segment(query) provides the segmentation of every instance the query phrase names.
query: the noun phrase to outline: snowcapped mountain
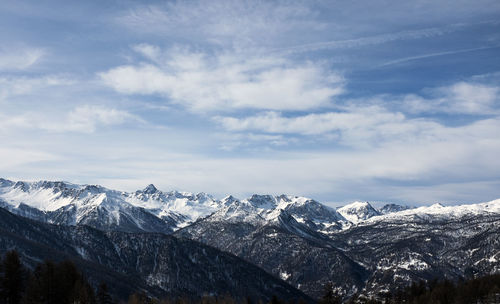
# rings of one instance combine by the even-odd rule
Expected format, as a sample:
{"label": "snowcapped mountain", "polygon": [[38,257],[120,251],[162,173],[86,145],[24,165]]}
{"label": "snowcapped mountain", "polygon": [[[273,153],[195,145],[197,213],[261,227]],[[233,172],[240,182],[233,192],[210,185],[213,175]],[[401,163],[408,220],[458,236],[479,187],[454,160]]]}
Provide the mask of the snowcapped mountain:
{"label": "snowcapped mountain", "polygon": [[[382,215],[367,203],[356,203],[344,207],[344,216],[352,222],[337,231],[328,233],[310,228],[297,214],[288,214],[287,209],[294,211],[290,206],[301,206],[300,201],[286,204],[280,197],[258,197],[227,206],[210,216],[200,220],[178,231],[174,235],[195,240],[234,254],[259,266],[315,298],[321,297],[323,290],[319,287],[330,281],[339,293],[347,297],[359,293],[370,296],[377,296],[379,292],[388,291],[407,286],[415,281],[440,278],[457,279],[461,277],[494,273],[500,271],[500,217],[499,200],[481,204],[446,207],[439,205],[418,208]],[[277,208],[281,203],[285,208]]]}
{"label": "snowcapped mountain", "polygon": [[323,205],[316,201],[308,198],[303,197],[282,195],[276,197],[268,195],[254,195],[249,198],[241,201],[231,196],[224,198],[221,203],[222,207],[206,219],[210,221],[214,221],[245,222],[256,225],[263,225],[271,223],[277,223],[283,215],[291,216],[296,221],[305,225],[313,230],[328,233],[341,229],[342,225],[347,222],[345,218],[333,209]]}
{"label": "snowcapped mountain", "polygon": [[341,214],[347,220],[354,224],[358,224],[360,222],[368,219],[375,216],[381,215],[381,213],[374,208],[367,202],[354,202],[344,206],[337,209],[337,212]]}
{"label": "snowcapped mountain", "polygon": [[0,205],[19,215],[51,223],[69,225],[86,224],[103,230],[144,231],[170,233],[180,228],[185,227],[199,219],[210,216],[209,221],[245,222],[262,225],[278,222],[281,216],[290,216],[297,222],[319,233],[329,234],[369,220],[376,221],[392,218],[411,220],[434,217],[455,217],[470,213],[497,212],[495,201],[489,203],[446,207],[438,204],[426,207],[414,208],[392,204],[385,205],[378,211],[367,202],[354,202],[336,210],[309,198],[284,195],[277,196],[265,195],[254,195],[242,201],[230,195],[220,201],[205,193],[196,194],[176,191],[164,192],[159,190],[152,184],[143,189],[131,193],[108,189],[98,185],[79,185],[60,181],[16,182],[0,178]]}
{"label": "snowcapped mountain", "polygon": [[203,193],[194,194],[185,192],[163,192],[150,185],[144,189],[131,193],[117,191],[94,185],[76,185],[71,183],[42,181],[38,182],[15,182],[0,178],[0,201],[12,212],[35,219],[57,224],[71,225],[86,224],[99,229],[129,231],[145,231],[169,233],[194,221],[200,217],[207,216],[220,208],[220,203],[207,194]]}
{"label": "snowcapped mountain", "polygon": [[16,214],[43,222],[78,228],[85,225],[109,232],[124,231],[133,233],[156,232],[191,239],[233,254],[262,268],[268,272],[315,298],[320,297],[326,282],[333,282],[337,291],[347,297],[356,293],[371,295],[391,288],[405,286],[413,281],[486,274],[500,271],[500,200],[478,204],[454,206],[435,205],[415,208],[390,204],[377,210],[367,202],[355,202],[335,210],[309,198],[284,195],[255,195],[243,200],[228,196],[220,201],[205,193],[162,192],[153,185],[134,192],[121,192],[94,185],[79,185],[63,182],[17,182],[0,179],[0,206]]}
{"label": "snowcapped mountain", "polygon": [[338,230],[348,221],[333,209],[323,205],[316,201],[305,197],[287,196],[254,195],[247,199],[241,200],[229,196],[219,201],[204,192],[196,194],[176,191],[164,192],[151,185],[131,193],[112,190],[96,185],[78,185],[65,182],[40,181],[36,182],[15,182],[0,178],[0,203],[16,214],[51,223],[69,225],[83,224],[106,230],[137,231],[145,231],[169,233],[186,226],[200,218],[212,215],[211,220],[239,221],[264,224],[277,221],[282,214],[291,215],[295,220],[316,231],[331,233]]}
{"label": "snowcapped mountain", "polygon": [[323,231],[329,232],[341,230],[341,225],[335,221],[346,221],[334,210],[306,198],[289,196],[261,196],[255,195],[248,199],[241,201],[229,197],[223,200],[227,205],[211,215],[175,232],[174,236],[192,239],[231,253],[251,262],[301,290],[316,299],[322,295],[324,285],[330,281],[336,283],[344,295],[351,295],[362,288],[364,279],[367,275],[362,266],[353,261],[337,248]]}
{"label": "snowcapped mountain", "polygon": [[474,216],[500,214],[500,199],[488,202],[476,204],[469,204],[449,206],[444,206],[438,203],[428,206],[402,210],[403,211],[389,213],[369,218],[366,222],[393,221],[413,222],[418,221],[426,221],[435,220],[433,221],[452,219],[457,219]]}
{"label": "snowcapped mountain", "polygon": [[177,224],[176,229],[185,226],[201,217],[209,215],[216,211],[222,206],[220,201],[215,200],[211,195],[204,193],[192,194],[194,193],[173,191],[169,192],[163,192],[159,190],[152,184],[143,189],[132,193],[122,193],[125,201],[137,207],[143,208],[154,214],[158,217],[164,219],[173,219]]}

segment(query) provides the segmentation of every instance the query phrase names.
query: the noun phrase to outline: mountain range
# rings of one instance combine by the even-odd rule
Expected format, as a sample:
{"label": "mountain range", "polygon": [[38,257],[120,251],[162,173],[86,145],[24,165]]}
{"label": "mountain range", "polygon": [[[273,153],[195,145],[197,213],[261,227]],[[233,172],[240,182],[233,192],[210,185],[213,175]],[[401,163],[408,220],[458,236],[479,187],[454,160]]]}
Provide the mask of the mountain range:
{"label": "mountain range", "polygon": [[[130,275],[135,285],[154,295],[168,293],[217,294],[226,291],[243,296],[235,282],[247,282],[242,276],[259,278],[254,286],[248,287],[250,297],[268,298],[274,293],[283,297],[320,298],[327,282],[332,282],[336,293],[346,298],[355,295],[376,296],[407,285],[414,281],[444,278],[456,279],[500,272],[500,200],[479,204],[452,206],[433,205],[419,208],[390,204],[377,209],[367,202],[357,202],[335,209],[308,198],[285,195],[254,195],[242,201],[230,195],[219,201],[207,193],[162,192],[153,185],[134,192],[125,192],[108,189],[98,185],[78,185],[65,182],[25,182],[0,179],[0,206],[7,210],[2,212],[2,248],[19,248],[27,259],[44,260],[42,247],[57,251],[56,256],[69,256],[93,267],[104,266],[102,277]],[[12,230],[4,218],[21,227]],[[200,278],[212,283],[205,285],[195,284]],[[116,289],[125,290],[127,285]]]}

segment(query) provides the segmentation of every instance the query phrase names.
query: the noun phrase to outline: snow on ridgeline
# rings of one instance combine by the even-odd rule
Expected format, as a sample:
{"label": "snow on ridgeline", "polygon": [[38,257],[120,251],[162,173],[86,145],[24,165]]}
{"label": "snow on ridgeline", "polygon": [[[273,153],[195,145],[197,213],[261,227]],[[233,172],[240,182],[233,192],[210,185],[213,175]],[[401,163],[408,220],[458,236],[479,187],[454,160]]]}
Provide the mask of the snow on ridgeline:
{"label": "snow on ridgeline", "polygon": [[329,227],[345,220],[342,216],[333,209],[326,206],[312,199],[304,197],[285,195],[276,196],[266,195],[253,195],[249,198],[241,201],[230,195],[222,200],[222,208],[207,219],[213,221],[222,221],[245,222],[256,224],[263,224],[278,221],[279,217],[284,214],[291,215],[297,222],[313,224],[320,227],[325,226]]}
{"label": "snow on ridgeline", "polygon": [[437,203],[430,206],[425,206],[386,214],[373,217],[367,220],[369,222],[388,220],[408,220],[417,218],[426,220],[430,218],[439,219],[460,218],[466,216],[493,213],[500,214],[500,199],[476,204],[468,204],[448,206],[444,206],[441,204]]}
{"label": "snow on ridgeline", "polygon": [[363,223],[372,223],[380,221],[396,220],[401,221],[426,220],[431,219],[440,219],[459,218],[464,216],[494,213],[500,213],[500,199],[488,202],[475,204],[468,204],[447,206],[437,203],[430,206],[416,207],[403,206],[394,204],[388,204],[377,210],[369,202],[356,202],[337,208],[337,212],[353,224],[355,225]]}
{"label": "snow on ridgeline", "polygon": [[[48,181],[26,182],[21,181],[15,182],[0,178],[0,201],[8,205],[10,210],[15,212],[28,206],[51,216],[47,221],[56,223],[73,224],[94,222],[98,220],[104,220],[110,225],[120,226],[120,222],[128,221],[127,225],[135,225],[139,230],[143,229],[141,223],[150,220],[152,215],[168,223],[174,230],[190,223],[201,217],[207,216],[220,208],[220,202],[204,192],[196,194],[176,191],[162,192],[153,185],[149,185],[144,189],[130,193],[113,190],[96,185],[78,185],[65,182],[54,182]],[[102,218],[103,214],[108,215],[109,218]]]}
{"label": "snow on ridgeline", "polygon": [[80,185],[57,181],[16,182],[0,178],[0,205],[24,216],[59,224],[89,224],[103,229],[120,227],[124,230],[133,230],[170,232],[186,226],[199,219],[207,217],[210,221],[248,222],[258,224],[264,224],[278,221],[283,217],[290,216],[298,223],[303,224],[319,232],[329,234],[358,224],[386,220],[405,220],[454,217],[484,213],[500,213],[500,200],[485,203],[447,207],[437,204],[431,206],[416,208],[392,204],[388,204],[377,210],[367,202],[355,202],[336,209],[328,207],[310,198],[286,195],[275,196],[267,195],[254,195],[247,199],[242,200],[229,196],[221,200],[216,200],[210,194],[172,191],[168,192],[160,191],[152,184],[143,189],[132,192],[125,192],[108,189],[97,185]]}

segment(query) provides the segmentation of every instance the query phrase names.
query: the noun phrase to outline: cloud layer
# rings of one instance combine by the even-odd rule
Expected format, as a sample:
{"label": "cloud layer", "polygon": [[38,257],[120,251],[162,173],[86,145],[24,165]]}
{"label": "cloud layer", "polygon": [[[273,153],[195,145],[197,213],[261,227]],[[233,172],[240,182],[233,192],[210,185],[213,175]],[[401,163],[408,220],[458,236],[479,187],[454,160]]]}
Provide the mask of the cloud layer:
{"label": "cloud layer", "polygon": [[42,130],[59,133],[64,132],[94,133],[99,125],[103,127],[122,124],[128,122],[143,123],[142,119],[125,111],[101,106],[89,105],[84,105],[75,108],[67,113],[60,115],[53,115],[49,116],[34,112],[27,112],[20,115],[2,115],[0,112],[0,132],[9,132],[15,128],[33,129]]}
{"label": "cloud layer", "polygon": [[500,3],[496,0],[424,1],[305,1],[301,0],[251,1],[246,0],[117,2],[88,1],[69,4],[22,1],[0,2],[0,154],[2,175],[16,179],[46,178],[100,184],[131,191],[153,182],[165,190],[207,191],[221,197],[228,193],[244,196],[255,192],[306,195],[324,201],[373,200],[466,202],[498,198],[500,181],[498,156],[500,149],[500,60],[498,55]]}
{"label": "cloud layer", "polygon": [[343,80],[340,75],[326,70],[319,64],[310,62],[298,64],[277,57],[245,58],[245,54],[217,54],[213,56],[203,53],[197,53],[179,49],[168,50],[164,52],[157,47],[149,45],[139,45],[134,48],[151,61],[138,65],[120,66],[99,74],[104,83],[120,93],[145,95],[156,94],[163,96],[171,103],[176,103],[193,110],[222,110],[236,108],[303,110],[329,105],[334,97],[343,92]]}

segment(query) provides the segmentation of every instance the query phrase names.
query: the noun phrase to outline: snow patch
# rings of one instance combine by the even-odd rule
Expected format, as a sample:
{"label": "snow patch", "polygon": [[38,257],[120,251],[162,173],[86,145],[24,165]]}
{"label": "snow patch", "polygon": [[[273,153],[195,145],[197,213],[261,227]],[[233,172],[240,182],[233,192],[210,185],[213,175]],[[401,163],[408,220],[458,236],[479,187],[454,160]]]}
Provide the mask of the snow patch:
{"label": "snow patch", "polygon": [[280,274],[279,275],[282,280],[286,281],[286,280],[292,275],[286,272],[280,272]]}

